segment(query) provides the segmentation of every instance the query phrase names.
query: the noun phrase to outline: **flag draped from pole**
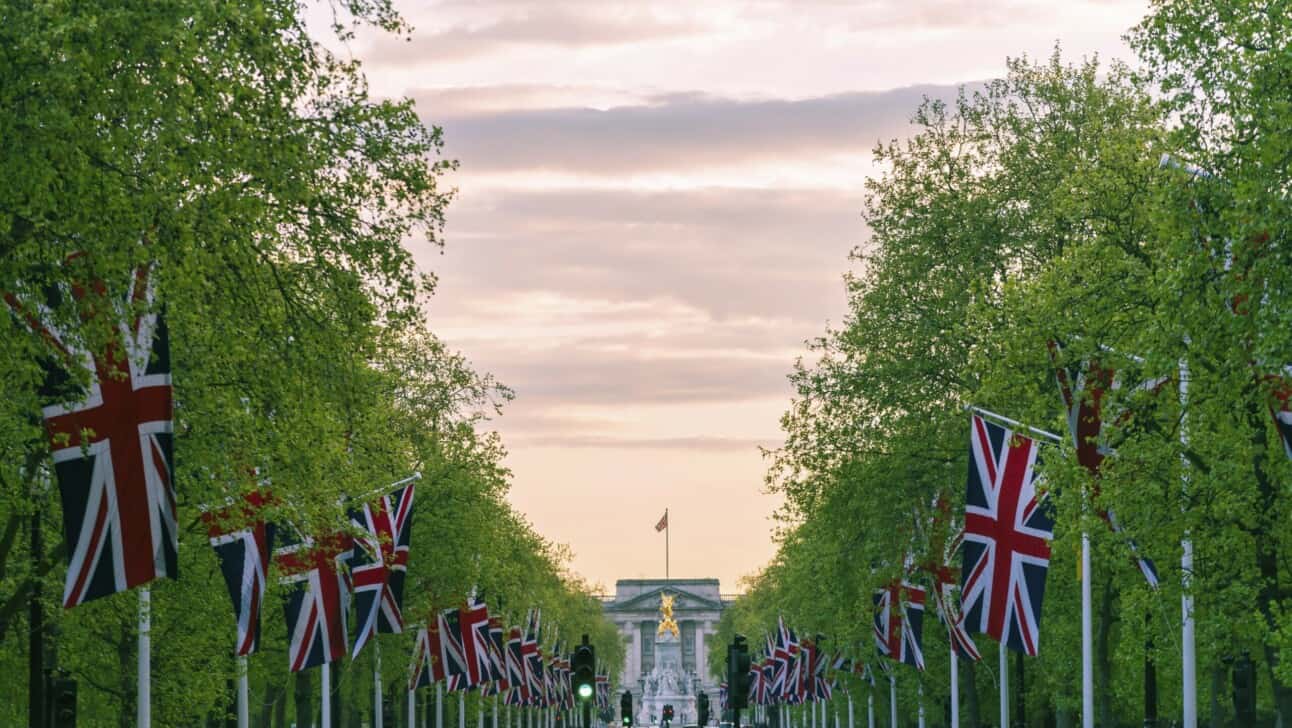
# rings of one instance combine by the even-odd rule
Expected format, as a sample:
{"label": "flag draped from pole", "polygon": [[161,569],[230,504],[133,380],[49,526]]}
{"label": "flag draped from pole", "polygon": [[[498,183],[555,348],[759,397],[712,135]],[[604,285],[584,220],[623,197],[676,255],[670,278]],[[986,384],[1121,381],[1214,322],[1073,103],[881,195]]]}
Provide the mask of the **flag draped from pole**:
{"label": "flag draped from pole", "polygon": [[459,620],[460,634],[467,665],[467,677],[468,687],[480,686],[491,679],[491,658],[489,652],[489,620],[487,606],[482,602],[473,602],[459,611]]}
{"label": "flag draped from pole", "polygon": [[458,608],[450,608],[439,612],[436,616],[440,643],[440,659],[446,678],[451,679],[453,684],[466,683],[469,672],[467,655],[464,648]]}
{"label": "flag draped from pole", "polygon": [[975,415],[971,416],[970,455],[963,545],[962,602],[966,625],[972,631],[985,633],[1012,649],[1031,655],[1037,654],[1042,603],[1050,555],[1049,541],[1053,536],[1053,517],[1045,497],[1037,492],[1038,443]]}
{"label": "flag draped from pole", "polygon": [[509,689],[507,697],[507,705],[525,705],[528,701],[528,682],[525,676],[523,652],[522,654],[523,633],[519,627],[512,627],[509,631],[506,645],[505,662]]}
{"label": "flag draped from pole", "polygon": [[540,628],[541,612],[534,610],[530,615],[527,626],[527,630],[521,646],[522,666],[527,696],[527,704],[533,706],[540,705],[543,697],[543,677],[541,653],[538,644],[538,637]]}
{"label": "flag draped from pole", "polygon": [[506,690],[510,687],[510,683],[506,660],[504,633],[501,617],[490,616],[488,623],[490,670],[490,678],[492,682],[497,684],[498,690]]}
{"label": "flag draped from pole", "polygon": [[665,530],[668,526],[668,514],[667,509],[656,525],[654,529],[658,532]]}
{"label": "flag draped from pole", "polygon": [[[1080,362],[1067,366],[1061,365],[1059,361],[1062,348],[1057,342],[1050,341],[1050,353],[1055,365],[1056,378],[1067,416],[1068,429],[1073,439],[1078,462],[1098,479],[1103,460],[1111,451],[1101,444],[1100,438],[1105,419],[1103,409],[1105,395],[1111,390],[1119,388],[1116,371],[1096,361]],[[1150,586],[1156,589],[1160,583],[1159,575],[1153,562],[1139,553],[1138,547],[1133,540],[1126,540],[1138,568]],[[1099,513],[1113,532],[1122,534],[1123,530],[1113,510],[1104,510]],[[1137,389],[1156,392],[1167,381],[1164,377],[1142,383]]]}
{"label": "flag draped from pole", "polygon": [[922,650],[922,624],[926,590],[909,582],[895,580],[887,587],[876,591],[874,598],[876,610],[874,620],[874,636],[879,653],[896,661],[914,666],[921,671],[925,668]]}
{"label": "flag draped from pole", "polygon": [[260,628],[274,528],[263,520],[261,509],[266,502],[266,496],[259,492],[248,492],[243,497],[243,501],[218,510],[204,512],[201,517],[207,526],[210,542],[216,552],[233,605],[237,629],[236,656],[246,656],[255,651],[259,643]]}
{"label": "flag draped from pole", "polygon": [[402,605],[405,579],[410,550],[414,485],[410,484],[361,507],[361,511],[351,513],[352,522],[366,534],[356,540],[352,560],[352,573],[358,622],[353,656],[357,657],[363,646],[377,633],[401,633],[403,626]]}
{"label": "flag draped from pole", "polygon": [[[62,604],[66,608],[149,583],[157,577],[177,578],[177,528],[173,473],[173,403],[167,327],[163,316],[156,312],[152,270],[148,266],[134,270],[130,287],[115,300],[102,281],[71,287],[71,296],[90,312],[82,323],[110,331],[109,344],[98,354],[81,347],[72,331],[61,329],[50,314],[63,303],[64,290],[51,287],[48,301],[29,312],[13,294],[3,295],[12,310],[49,344],[51,356],[45,360],[45,380],[38,393],[47,404],[42,410],[63,508],[64,537],[68,545],[69,563]],[[88,373],[88,386],[81,387],[79,372]]]}
{"label": "flag draped from pole", "polygon": [[446,678],[440,658],[439,631],[437,621],[434,617],[430,624],[419,629],[416,637],[410,681],[410,689],[430,686]]}
{"label": "flag draped from pole", "polygon": [[289,638],[288,659],[292,672],[336,661],[345,655],[348,641],[346,620],[349,606],[349,586],[345,563],[349,559],[353,545],[349,537],[341,534],[315,540],[311,538],[298,540],[286,535],[291,529],[279,528],[280,541],[294,541],[274,550],[274,562],[280,573],[280,580],[291,588],[284,610]]}

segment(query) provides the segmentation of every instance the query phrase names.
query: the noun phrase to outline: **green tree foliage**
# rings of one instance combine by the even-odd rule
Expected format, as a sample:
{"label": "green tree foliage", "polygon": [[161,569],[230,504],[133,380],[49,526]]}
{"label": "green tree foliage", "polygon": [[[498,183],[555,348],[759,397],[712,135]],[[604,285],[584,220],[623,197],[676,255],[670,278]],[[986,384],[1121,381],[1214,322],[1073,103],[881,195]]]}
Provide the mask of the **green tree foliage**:
{"label": "green tree foliage", "polygon": [[[783,420],[787,444],[773,454],[768,486],[785,496],[777,556],[723,620],[723,635],[739,630],[757,640],[781,614],[800,631],[829,634],[831,643],[865,657],[875,654],[869,634],[872,591],[915,565],[937,559],[943,535],[929,504],[940,495],[962,509],[966,463],[966,405],[978,405],[1063,435],[1061,444],[1046,446],[1042,470],[1057,516],[1039,657],[1027,660],[1028,725],[1080,710],[1079,543],[1083,530],[1092,536],[1098,724],[1111,726],[1143,712],[1145,664],[1157,669],[1161,716],[1180,714],[1180,601],[1185,582],[1196,602],[1200,704],[1217,722],[1232,714],[1226,660],[1247,651],[1265,664],[1258,682],[1260,711],[1292,720],[1292,668],[1288,667],[1287,489],[1292,472],[1268,409],[1292,353],[1289,322],[1287,227],[1292,16],[1285,4],[1165,0],[1131,34],[1143,71],[1114,64],[1010,61],[1006,78],[965,89],[955,104],[925,103],[915,112],[911,138],[876,148],[885,173],[868,184],[869,240],[852,253],[857,272],[847,277],[850,311],[842,327],[812,342],[813,360],[798,363],[791,377],[798,394]],[[1092,361],[1116,370],[1119,384],[1103,400],[1106,424],[1099,443],[1111,450],[1097,482],[1077,462],[1054,377],[1050,342],[1062,344],[1059,363],[1080,367]],[[926,618],[924,693],[928,706],[945,699],[948,650],[944,628]],[[981,665],[962,678],[966,720],[977,726],[995,702],[995,683]],[[1130,537],[1160,568],[1162,587],[1149,589],[1130,556]],[[1194,544],[1194,571],[1186,576],[1179,565],[1183,540]],[[1114,510],[1126,531],[1115,535],[1097,514]],[[901,694],[902,712],[914,715],[912,690]],[[995,647],[984,639],[986,663],[994,670]],[[914,673],[900,667],[898,685],[915,683]]]}
{"label": "green tree foliage", "polygon": [[[0,693],[0,724],[26,724],[28,601],[35,597],[46,625],[47,661],[78,680],[81,726],[133,724],[136,596],[122,593],[63,612],[60,598],[66,566],[59,500],[47,480],[48,445],[39,418],[40,361],[50,351],[26,320],[53,290],[99,279],[120,289],[135,266],[153,264],[170,331],[176,411],[175,475],[180,525],[179,580],[154,584],[153,714],[159,725],[196,725],[232,710],[234,619],[199,513],[267,480],[278,500],[268,516],[317,535],[345,527],[343,500],[371,496],[396,479],[420,470],[406,609],[412,623],[462,602],[473,588],[515,623],[534,605],[567,641],[589,632],[607,666],[618,669],[624,648],[588,586],[567,571],[568,552],[542,538],[505,500],[509,479],[502,444],[487,424],[512,393],[430,334],[422,311],[435,279],[415,265],[411,240],[438,247],[449,193],[442,184],[441,130],[421,123],[410,101],[371,98],[358,62],[332,54],[309,30],[298,2],[149,1],[102,3],[9,3],[0,8],[0,292],[12,296],[13,312],[0,319],[0,634],[0,663],[11,676]],[[280,725],[308,704],[310,678],[289,680],[279,586],[273,583],[265,612],[263,649],[251,659],[253,714]],[[68,295],[44,315],[67,326],[74,341],[99,352],[112,340],[102,301],[92,295],[78,301]],[[364,24],[395,33],[409,32],[386,0],[336,0],[331,31],[343,40]],[[369,710],[371,649],[338,669],[338,685],[350,714]],[[395,692],[405,679],[411,640],[405,635],[381,636],[387,687]],[[93,326],[82,323],[92,306],[100,310]]]}

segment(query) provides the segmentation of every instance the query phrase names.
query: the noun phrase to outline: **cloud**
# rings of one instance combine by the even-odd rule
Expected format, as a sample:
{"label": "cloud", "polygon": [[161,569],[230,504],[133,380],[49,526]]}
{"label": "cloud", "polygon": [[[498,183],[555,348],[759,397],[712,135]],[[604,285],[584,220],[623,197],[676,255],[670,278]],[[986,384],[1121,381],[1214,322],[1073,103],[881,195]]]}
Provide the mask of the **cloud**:
{"label": "cloud", "polygon": [[693,94],[675,94],[653,98],[650,103],[621,106],[603,110],[571,107],[436,115],[435,92],[415,91],[412,95],[427,113],[427,121],[444,127],[447,155],[459,159],[468,172],[534,170],[605,174],[680,171],[709,166],[769,160],[799,161],[805,157],[845,153],[863,156],[877,143],[908,134],[910,117],[925,96],[947,100],[955,98],[956,86],[921,85],[887,91],[846,93],[795,100],[783,99],[745,100]]}
{"label": "cloud", "polygon": [[709,188],[694,190],[650,191],[593,189],[464,191],[448,212],[447,237],[450,243],[444,254],[423,260],[441,273],[442,294],[432,301],[432,315],[453,321],[453,328],[471,327],[479,331],[511,330],[516,322],[498,320],[498,306],[508,305],[512,311],[535,304],[508,298],[522,291],[564,291],[585,300],[678,302],[718,321],[736,317],[762,321],[751,333],[794,331],[780,340],[798,343],[843,308],[844,292],[841,277],[849,250],[864,239],[866,230],[859,214],[863,203],[862,190]]}
{"label": "cloud", "polygon": [[543,46],[568,49],[620,45],[680,37],[700,32],[702,28],[682,21],[662,19],[644,9],[634,12],[608,12],[606,8],[584,8],[577,12],[560,6],[523,8],[523,12],[497,16],[478,24],[465,23],[428,32],[415,32],[409,39],[385,35],[372,36],[361,52],[366,62],[376,67],[432,62],[458,61],[495,54],[519,46]]}

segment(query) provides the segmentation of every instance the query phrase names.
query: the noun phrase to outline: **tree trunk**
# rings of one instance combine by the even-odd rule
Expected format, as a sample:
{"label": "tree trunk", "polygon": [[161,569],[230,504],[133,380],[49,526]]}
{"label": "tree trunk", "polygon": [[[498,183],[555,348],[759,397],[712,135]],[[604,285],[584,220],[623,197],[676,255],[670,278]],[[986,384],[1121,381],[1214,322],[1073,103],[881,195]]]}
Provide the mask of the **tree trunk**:
{"label": "tree trunk", "polygon": [[266,686],[265,692],[258,719],[256,724],[262,728],[270,728],[274,725],[272,721],[276,708],[280,702],[285,704],[283,698],[285,691],[283,687],[275,683],[271,683]]}
{"label": "tree trunk", "polygon": [[1222,704],[1220,697],[1224,689],[1224,672],[1221,663],[1217,661],[1213,666],[1211,678],[1211,698],[1210,705],[1211,711],[1210,728],[1223,728],[1224,721]]}
{"label": "tree trunk", "polygon": [[[1271,634],[1276,633],[1279,627],[1273,612],[1283,604],[1284,590],[1279,580],[1277,540],[1270,536],[1270,524],[1263,519],[1256,539],[1257,563],[1261,578],[1261,587],[1258,602],[1268,630]],[[1253,470],[1263,506],[1262,514],[1267,515],[1276,512],[1275,506],[1278,495],[1266,472],[1265,463],[1267,450],[1265,434],[1266,422],[1270,419],[1267,412],[1253,406],[1249,408],[1248,417],[1253,433],[1252,441],[1256,448],[1256,454],[1253,459]],[[1279,652],[1267,643],[1264,650],[1279,725],[1287,725],[1292,719],[1292,688],[1283,682],[1278,676]]]}
{"label": "tree trunk", "polygon": [[1099,620],[1094,648],[1095,669],[1096,711],[1099,726],[1116,726],[1114,717],[1111,683],[1112,682],[1111,633],[1115,619],[1114,612],[1114,592],[1111,578],[1103,579],[1101,599],[1099,609]]}
{"label": "tree trunk", "polygon": [[312,725],[313,721],[313,702],[315,698],[311,673],[307,670],[301,670],[295,674],[295,688],[294,692],[296,724],[300,728]]}

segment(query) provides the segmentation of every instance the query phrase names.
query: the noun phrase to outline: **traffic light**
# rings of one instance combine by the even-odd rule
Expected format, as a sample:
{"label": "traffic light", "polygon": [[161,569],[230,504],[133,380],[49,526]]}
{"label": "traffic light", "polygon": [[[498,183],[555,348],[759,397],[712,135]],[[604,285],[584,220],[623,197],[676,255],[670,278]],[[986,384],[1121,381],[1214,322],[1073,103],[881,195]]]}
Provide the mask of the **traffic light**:
{"label": "traffic light", "polygon": [[571,660],[572,680],[576,697],[581,701],[587,702],[593,698],[595,691],[595,667],[596,663],[595,650],[588,640],[588,635],[584,634],[582,642],[575,650]]}
{"label": "traffic light", "polygon": [[674,710],[672,704],[665,704],[663,707],[663,720],[667,723],[671,723],[674,717]]}
{"label": "traffic light", "polygon": [[633,702],[632,695],[630,691],[625,690],[622,695],[620,704],[621,710],[621,721],[623,726],[630,728],[633,724],[632,710]]}
{"label": "traffic light", "polygon": [[750,669],[750,657],[746,640],[743,635],[736,634],[728,649],[727,671],[728,695],[728,707],[737,710],[747,707],[748,694],[751,686]]}
{"label": "traffic light", "polygon": [[706,693],[701,692],[697,696],[697,724],[702,727],[707,725],[709,721],[709,699]]}

